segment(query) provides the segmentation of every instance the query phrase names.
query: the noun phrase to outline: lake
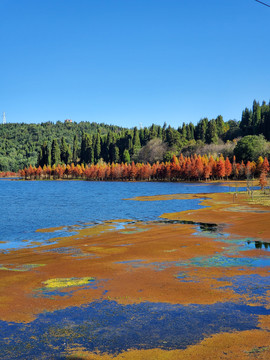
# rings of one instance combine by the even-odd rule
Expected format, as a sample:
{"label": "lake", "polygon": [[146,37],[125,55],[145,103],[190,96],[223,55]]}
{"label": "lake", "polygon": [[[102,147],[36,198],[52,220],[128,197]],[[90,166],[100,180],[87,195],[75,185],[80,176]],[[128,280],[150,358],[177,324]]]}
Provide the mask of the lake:
{"label": "lake", "polygon": [[[269,349],[270,334],[267,329],[270,313],[269,303],[270,239],[257,237],[262,233],[251,234],[247,237],[230,230],[234,221],[248,215],[244,226],[256,216],[264,216],[264,223],[268,223],[270,210],[251,207],[238,195],[238,202],[233,202],[233,195],[214,196],[208,203],[209,207],[202,210],[194,221],[186,220],[196,212],[189,211],[182,217],[181,211],[201,209],[204,196],[195,199],[136,201],[129,200],[141,196],[181,194],[205,194],[235,191],[235,188],[217,184],[133,182],[47,181],[20,181],[0,180],[0,214],[1,220],[0,251],[0,350],[3,360],[41,359],[45,360],[84,359],[107,360],[119,355],[121,359],[194,359],[203,358],[196,350],[204,341],[210,341],[209,350],[213,349],[212,338],[219,346],[221,337],[235,337],[229,344],[238,344],[237,336],[243,335],[245,354],[258,347],[263,352]],[[195,356],[185,357],[183,352],[193,348]],[[256,333],[260,339],[259,346],[256,341]],[[205,214],[207,222],[200,222]],[[165,212],[167,219],[159,218]],[[177,355],[170,355],[172,351],[177,351]],[[222,349],[227,351],[226,343]]]}
{"label": "lake", "polygon": [[44,241],[50,238],[50,234],[42,233],[36,233],[36,229],[64,226],[82,225],[86,223],[95,223],[115,219],[127,219],[145,221],[151,221],[155,220],[164,213],[200,208],[200,201],[195,199],[189,200],[179,200],[147,202],[138,202],[124,200],[132,197],[182,193],[185,194],[223,192],[235,190],[234,188],[217,184],[173,183],[167,182],[163,183],[157,182],[99,182],[77,181],[20,181],[0,180],[0,212],[1,224],[0,241],[5,242],[0,244],[2,250],[27,246],[33,241]]}

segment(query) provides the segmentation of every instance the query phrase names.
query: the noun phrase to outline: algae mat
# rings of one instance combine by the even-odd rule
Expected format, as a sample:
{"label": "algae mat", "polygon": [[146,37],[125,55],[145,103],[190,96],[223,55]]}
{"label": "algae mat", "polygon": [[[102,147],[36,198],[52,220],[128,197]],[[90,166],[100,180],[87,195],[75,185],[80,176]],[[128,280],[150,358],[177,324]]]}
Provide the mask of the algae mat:
{"label": "algae mat", "polygon": [[[10,251],[0,254],[0,329],[2,336],[0,340],[1,355],[3,359],[228,359],[270,359],[270,291],[269,212],[269,208],[247,203],[244,194],[238,196],[236,203],[231,194],[203,194],[199,196],[206,207],[198,210],[163,215],[159,221],[145,222],[127,220],[109,221],[72,231],[66,237],[56,238],[52,228],[52,238],[49,244]],[[137,198],[132,201],[153,201],[153,207],[159,198]],[[168,201],[174,198],[170,194]]]}

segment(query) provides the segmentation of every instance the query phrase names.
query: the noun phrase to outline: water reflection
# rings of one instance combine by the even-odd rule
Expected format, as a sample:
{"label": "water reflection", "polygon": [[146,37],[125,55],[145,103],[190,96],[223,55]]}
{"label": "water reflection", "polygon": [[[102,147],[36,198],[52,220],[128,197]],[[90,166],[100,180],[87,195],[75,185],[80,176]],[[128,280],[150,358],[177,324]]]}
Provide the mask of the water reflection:
{"label": "water reflection", "polygon": [[248,245],[250,247],[257,249],[262,249],[269,250],[270,248],[270,243],[256,240],[257,241],[252,241],[248,240],[246,243],[246,245]]}

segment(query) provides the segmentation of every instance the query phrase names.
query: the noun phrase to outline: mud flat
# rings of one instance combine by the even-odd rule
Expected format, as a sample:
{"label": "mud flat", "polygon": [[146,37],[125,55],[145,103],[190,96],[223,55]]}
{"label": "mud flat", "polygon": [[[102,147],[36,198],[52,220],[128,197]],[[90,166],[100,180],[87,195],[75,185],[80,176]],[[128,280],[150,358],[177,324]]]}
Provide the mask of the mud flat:
{"label": "mud flat", "polygon": [[270,234],[269,229],[270,207],[250,204],[244,193],[233,194],[221,193],[219,194],[174,195],[137,198],[126,201],[151,201],[154,207],[157,200],[171,200],[189,198],[200,198],[204,207],[197,210],[163,214],[158,221],[141,222],[123,219],[76,229],[65,237],[56,238],[57,229],[41,229],[53,233],[50,244],[0,253],[0,330],[3,335],[0,341],[0,349],[5,359],[39,358],[44,359],[203,359],[270,359]]}

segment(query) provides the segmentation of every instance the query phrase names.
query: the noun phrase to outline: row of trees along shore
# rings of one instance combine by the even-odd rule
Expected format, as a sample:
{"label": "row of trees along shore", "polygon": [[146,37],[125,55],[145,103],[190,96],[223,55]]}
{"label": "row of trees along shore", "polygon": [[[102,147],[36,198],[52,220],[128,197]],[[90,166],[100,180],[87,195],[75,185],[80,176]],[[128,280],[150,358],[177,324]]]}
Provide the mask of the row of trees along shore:
{"label": "row of trees along shore", "polygon": [[184,157],[181,153],[180,157],[173,156],[172,161],[151,164],[147,163],[120,163],[120,164],[100,162],[98,164],[84,165],[77,164],[65,165],[61,164],[35,167],[29,166],[29,167],[19,171],[19,175],[27,180],[42,179],[81,179],[99,181],[181,181],[193,181],[223,179],[243,179],[257,177],[266,177],[269,173],[270,169],[268,159],[259,157],[257,162],[252,161],[237,163],[234,156],[232,163],[227,156],[226,160],[222,155],[215,159],[212,157],[196,155],[189,157]]}
{"label": "row of trees along shore", "polygon": [[[254,100],[251,110],[247,108],[242,112],[241,121],[233,120],[224,121],[221,115],[213,119],[203,118],[196,124],[190,123],[183,123],[176,129],[166,124],[162,126],[153,124],[149,127],[128,129],[112,125],[100,124],[87,122],[47,122],[39,124],[9,123],[0,125],[0,171],[17,171],[31,165],[37,167],[47,165],[70,164],[97,164],[102,160],[107,163],[144,163],[167,162],[171,161],[173,155],[179,156],[181,152],[185,156],[211,154],[214,158],[222,153],[226,159],[227,155],[232,163],[234,154],[238,162],[257,161],[259,155],[270,158],[270,103],[262,102],[262,104]],[[234,150],[238,144],[239,139],[247,139],[252,144],[252,138],[260,136],[260,140],[256,139],[258,151],[252,156],[247,152]]]}

